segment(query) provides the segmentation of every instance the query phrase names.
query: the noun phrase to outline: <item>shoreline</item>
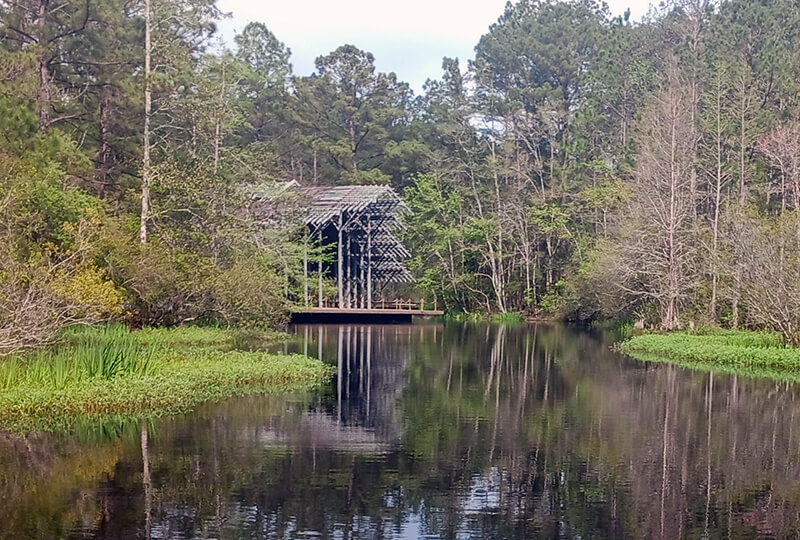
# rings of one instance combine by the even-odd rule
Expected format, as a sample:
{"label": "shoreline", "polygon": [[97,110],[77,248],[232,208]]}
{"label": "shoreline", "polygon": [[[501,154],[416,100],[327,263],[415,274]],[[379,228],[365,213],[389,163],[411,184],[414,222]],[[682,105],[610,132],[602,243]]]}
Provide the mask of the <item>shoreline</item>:
{"label": "shoreline", "polygon": [[640,361],[652,363],[668,363],[690,369],[794,382],[800,381],[800,349],[784,346],[779,333],[751,331],[713,329],[715,330],[685,331],[659,334],[655,333],[638,335],[615,344],[614,348],[620,352]]}
{"label": "shoreline", "polygon": [[[312,390],[330,380],[332,369],[319,360],[298,355],[277,354],[261,350],[238,350],[232,347],[241,335],[235,331],[191,328],[164,330],[160,329],[123,333],[126,339],[134,338],[141,348],[136,350],[137,358],[147,356],[149,364],[146,368],[105,378],[78,373],[86,361],[78,356],[81,345],[70,345],[46,360],[52,373],[39,374],[40,367],[33,359],[0,360],[0,429],[14,433],[67,431],[78,422],[89,420],[136,420],[187,413],[201,404],[243,395],[302,392]],[[69,363],[70,372],[66,375],[60,374],[58,362]],[[275,334],[268,334],[273,337],[264,341],[262,345],[273,344],[278,341]],[[16,384],[2,380],[2,376],[19,378],[20,382]],[[97,340],[97,329],[88,329],[86,334]],[[73,354],[67,361],[61,359],[68,354]],[[100,341],[102,347],[108,347],[108,343]]]}

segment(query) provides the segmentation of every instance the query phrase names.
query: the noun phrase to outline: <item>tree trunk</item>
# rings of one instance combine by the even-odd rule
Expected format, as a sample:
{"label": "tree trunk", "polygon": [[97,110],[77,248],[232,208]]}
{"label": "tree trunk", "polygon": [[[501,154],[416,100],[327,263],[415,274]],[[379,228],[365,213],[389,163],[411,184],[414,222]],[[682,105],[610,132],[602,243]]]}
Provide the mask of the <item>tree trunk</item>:
{"label": "tree trunk", "polygon": [[721,91],[718,84],[716,100],[716,163],[715,188],[712,249],[712,292],[709,313],[712,320],[716,320],[717,316],[717,292],[719,279],[718,258],[719,230],[720,213],[723,178],[722,129],[721,114],[722,114]]}
{"label": "tree trunk", "polygon": [[144,0],[145,8],[145,69],[144,74],[145,96],[145,110],[143,144],[142,187],[141,202],[140,237],[140,244],[145,244],[147,240],[147,229],[150,212],[150,193],[152,178],[150,128],[152,110],[151,65],[151,0]]}
{"label": "tree trunk", "polygon": [[224,99],[225,91],[225,68],[223,64],[222,69],[222,77],[219,98],[219,108],[216,115],[215,127],[214,150],[214,155],[213,170],[216,175],[218,171],[221,146],[221,129],[222,117],[225,103]]}
{"label": "tree trunk", "polygon": [[[50,124],[50,105],[52,97],[51,92],[51,79],[47,49],[41,51],[38,58],[39,70],[39,85],[37,95],[37,106],[39,114],[39,129],[42,133],[48,131]],[[40,39],[44,38],[45,34],[47,8],[48,4],[48,0],[40,0],[37,16],[37,22],[39,29],[39,35]]]}
{"label": "tree trunk", "polygon": [[110,152],[109,135],[111,131],[112,99],[112,91],[110,85],[105,85],[102,90],[100,106],[100,146],[98,150],[98,157],[99,167],[96,176],[96,181],[98,184],[98,197],[104,200],[106,189],[109,183],[110,157]]}

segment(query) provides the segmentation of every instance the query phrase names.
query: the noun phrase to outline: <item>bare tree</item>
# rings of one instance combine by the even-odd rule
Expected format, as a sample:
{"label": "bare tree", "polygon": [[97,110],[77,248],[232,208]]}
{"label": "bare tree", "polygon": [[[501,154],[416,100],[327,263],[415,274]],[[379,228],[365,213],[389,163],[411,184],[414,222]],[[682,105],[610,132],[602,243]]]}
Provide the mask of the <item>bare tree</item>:
{"label": "bare tree", "polygon": [[757,326],[776,329],[783,333],[786,343],[800,347],[800,234],[800,215],[795,211],[789,211],[773,220],[766,221],[760,218],[752,218],[745,222],[740,239],[744,248],[749,253],[748,264],[742,265],[743,283],[742,303],[746,310],[750,322]]}
{"label": "bare tree", "polygon": [[633,189],[635,194],[630,204],[626,228],[620,232],[620,250],[617,258],[618,286],[627,293],[658,307],[661,328],[667,330],[679,329],[681,309],[697,282],[693,262],[696,249],[693,221],[694,201],[692,197],[694,130],[691,126],[690,102],[693,98],[691,91],[673,67],[664,88],[652,101],[644,112],[640,127],[641,152],[635,176]]}
{"label": "bare tree", "polygon": [[709,217],[712,237],[708,250],[710,261],[710,267],[708,271],[711,275],[711,298],[709,308],[709,315],[713,321],[717,318],[720,278],[720,228],[723,204],[723,191],[730,182],[732,154],[730,148],[730,137],[731,127],[726,111],[730,103],[730,89],[727,84],[728,74],[724,66],[718,66],[713,74],[705,97],[706,113],[706,133],[700,149],[705,156],[704,175],[708,184],[707,202],[710,206]]}
{"label": "bare tree", "polygon": [[797,209],[800,205],[800,130],[796,124],[785,124],[774,129],[762,136],[757,143],[756,147],[766,158],[774,171],[778,181],[771,186],[770,195],[780,194],[780,208],[782,212],[789,208]]}

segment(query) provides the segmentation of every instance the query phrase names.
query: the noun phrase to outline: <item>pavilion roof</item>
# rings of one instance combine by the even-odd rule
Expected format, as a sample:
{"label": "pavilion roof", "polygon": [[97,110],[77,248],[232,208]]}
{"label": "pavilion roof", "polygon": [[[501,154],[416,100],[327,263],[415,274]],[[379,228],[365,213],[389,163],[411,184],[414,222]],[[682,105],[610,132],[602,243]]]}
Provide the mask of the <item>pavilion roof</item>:
{"label": "pavilion roof", "polygon": [[358,185],[360,186],[326,186],[304,187],[300,188],[302,195],[311,200],[307,216],[307,224],[317,227],[332,221],[341,215],[351,217],[367,214],[375,216],[383,216],[388,222],[392,222],[391,228],[400,223],[398,219],[402,214],[409,212],[407,206],[392,188],[388,186]]}
{"label": "pavilion roof", "polygon": [[279,214],[279,210],[285,206],[279,203],[282,197],[299,198],[300,205],[297,211],[313,231],[333,226],[338,229],[340,216],[342,220],[342,231],[362,246],[369,240],[372,250],[372,273],[374,278],[381,281],[407,283],[415,281],[403,261],[411,256],[409,252],[395,234],[403,229],[401,218],[411,212],[398,194],[390,186],[366,185],[344,186],[302,186],[294,181],[253,193],[252,198],[259,207],[263,215]]}

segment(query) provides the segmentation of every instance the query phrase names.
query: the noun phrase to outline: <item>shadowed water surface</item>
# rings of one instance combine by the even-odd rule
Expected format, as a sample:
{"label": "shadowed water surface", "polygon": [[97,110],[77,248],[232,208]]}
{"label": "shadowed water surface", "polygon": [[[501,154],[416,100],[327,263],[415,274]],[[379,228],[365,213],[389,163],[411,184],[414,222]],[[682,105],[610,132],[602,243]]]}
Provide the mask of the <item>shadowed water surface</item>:
{"label": "shadowed water surface", "polygon": [[523,326],[516,328],[430,324],[410,326],[297,326],[286,349],[320,357],[337,368],[339,376],[327,387],[310,395],[245,397],[203,407],[189,415],[144,423],[80,426],[71,435],[0,436],[0,538],[706,538],[797,537],[800,532],[800,402],[797,385],[690,371],[668,365],[640,363],[612,352],[603,337],[559,326]]}

